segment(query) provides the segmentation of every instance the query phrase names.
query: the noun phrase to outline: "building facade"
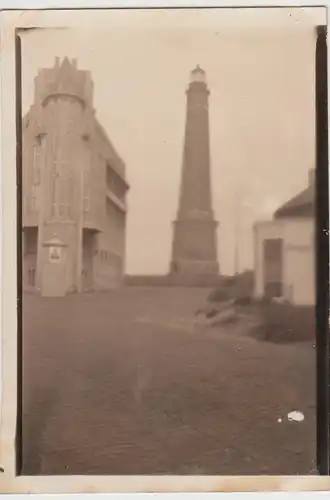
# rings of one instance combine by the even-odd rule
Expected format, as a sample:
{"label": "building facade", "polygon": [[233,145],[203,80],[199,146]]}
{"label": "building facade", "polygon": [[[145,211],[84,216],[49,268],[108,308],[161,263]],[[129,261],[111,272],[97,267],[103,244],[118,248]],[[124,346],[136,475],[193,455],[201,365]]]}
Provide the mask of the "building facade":
{"label": "building facade", "polygon": [[77,60],[69,61],[66,57],[62,62],[57,58],[53,68],[40,70],[35,79],[35,89],[34,102],[23,120],[22,204],[23,242],[23,286],[25,290],[38,292],[44,296],[62,296],[70,293],[91,290],[104,290],[119,286],[123,280],[125,264],[126,197],[129,187],[125,178],[125,164],[116,151],[96,117],[93,105],[93,84],[90,72],[77,69]]}
{"label": "building facade", "polygon": [[200,283],[200,277],[213,277],[218,275],[219,269],[217,254],[217,228],[218,224],[215,220],[212,206],[211,185],[210,145],[209,132],[209,113],[208,109],[209,91],[207,86],[205,73],[198,65],[192,72],[187,94],[185,133],[180,192],[177,215],[173,230],[172,258],[170,268],[170,274],[179,280],[189,277],[197,277]]}
{"label": "building facade", "polygon": [[316,305],[316,280],[315,255],[316,251],[315,232],[315,194],[314,171],[311,171],[308,187],[277,210],[274,215],[272,220],[256,223],[254,228],[255,244],[255,298],[269,297],[268,298],[278,297],[297,305],[306,306]]}

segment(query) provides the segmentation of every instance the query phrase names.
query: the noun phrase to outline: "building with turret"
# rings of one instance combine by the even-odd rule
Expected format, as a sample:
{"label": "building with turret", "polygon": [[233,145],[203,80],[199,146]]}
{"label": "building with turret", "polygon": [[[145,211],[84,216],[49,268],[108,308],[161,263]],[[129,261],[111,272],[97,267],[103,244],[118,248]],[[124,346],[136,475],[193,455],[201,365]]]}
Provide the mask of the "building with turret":
{"label": "building with turret", "polygon": [[22,212],[23,234],[23,286],[25,290],[38,292],[44,296],[63,296],[71,292],[107,289],[119,286],[123,280],[125,266],[126,196],[129,188],[125,176],[125,165],[96,117],[93,105],[93,84],[90,72],[78,69],[76,60],[70,61],[66,57],[62,62],[57,58],[53,68],[41,69],[35,79],[35,89],[34,102],[23,120],[22,132],[23,152],[22,172],[23,190]]}
{"label": "building with turret", "polygon": [[211,188],[209,122],[209,92],[204,71],[198,66],[192,71],[189,86],[187,90],[186,119],[181,181],[178,209],[174,227],[170,273],[174,281],[182,282],[201,283],[219,275],[219,268],[217,254],[217,228],[218,224],[214,217],[212,205]]}

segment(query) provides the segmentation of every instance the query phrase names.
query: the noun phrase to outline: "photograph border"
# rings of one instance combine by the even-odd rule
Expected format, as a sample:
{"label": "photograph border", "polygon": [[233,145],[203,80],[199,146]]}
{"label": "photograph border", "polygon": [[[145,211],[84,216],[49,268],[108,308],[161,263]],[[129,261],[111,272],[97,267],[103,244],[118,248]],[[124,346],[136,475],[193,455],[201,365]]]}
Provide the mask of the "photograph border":
{"label": "photograph border", "polygon": [[[17,439],[20,440],[21,426],[19,417],[21,396],[21,388],[18,382],[22,374],[17,358],[21,353],[20,344],[17,340],[17,332],[21,326],[20,306],[18,296],[22,285],[20,273],[17,268],[20,246],[17,236],[17,227],[20,223],[20,203],[17,185],[20,179],[20,173],[13,166],[21,164],[20,124],[21,116],[21,107],[16,101],[16,95],[20,93],[20,64],[15,56],[18,48],[17,35],[18,30],[37,27],[48,27],[59,28],[60,13],[66,9],[59,7],[60,11],[56,9],[1,11],[0,16],[1,21],[0,30],[1,48],[0,59],[0,85],[1,99],[0,142],[2,170],[2,227],[3,231],[2,260],[2,302],[1,321],[2,359],[2,386],[0,450],[0,493],[74,493],[201,492],[296,491],[330,491],[330,476],[322,476],[21,476],[16,474],[18,463],[16,449]],[[322,233],[322,239],[318,240],[323,257],[318,262],[317,274],[324,284],[323,288],[318,289],[318,294],[323,304],[318,327],[323,330],[328,324],[328,280],[324,279],[325,264],[328,270],[329,226],[329,218],[324,212],[324,204],[318,202],[317,209],[322,222],[317,231]],[[328,341],[325,330],[321,341],[325,350],[318,357],[318,375],[329,373]],[[311,2],[291,2],[272,6],[289,8],[312,7],[328,8],[328,4],[315,4]],[[329,438],[329,420],[318,422],[318,429],[322,428],[323,439],[327,438],[327,449]],[[318,189],[328,190],[328,171],[322,176],[318,176]],[[65,25],[72,21],[76,9],[71,8],[65,12]],[[252,2],[244,3],[233,2],[235,7],[257,7]],[[171,8],[165,1],[163,6],[142,6],[138,8]],[[323,147],[327,149],[328,137],[323,134]],[[325,461],[322,466],[323,470],[329,470],[329,461]],[[328,154],[318,161],[328,164]],[[325,390],[318,389],[318,397],[326,395]],[[211,7],[234,7],[229,3]],[[258,2],[258,8],[266,7],[265,2]],[[318,456],[318,464],[325,458]],[[40,15],[46,12],[54,15],[49,15]],[[324,410],[329,411],[326,403]],[[89,14],[86,9],[86,21]],[[206,3],[203,8],[210,6]]]}

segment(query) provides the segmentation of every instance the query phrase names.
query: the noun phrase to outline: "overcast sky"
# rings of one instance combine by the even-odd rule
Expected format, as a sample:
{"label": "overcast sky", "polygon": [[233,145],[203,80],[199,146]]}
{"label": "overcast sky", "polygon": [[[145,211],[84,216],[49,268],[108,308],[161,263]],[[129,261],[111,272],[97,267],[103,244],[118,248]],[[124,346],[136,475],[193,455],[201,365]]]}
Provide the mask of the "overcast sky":
{"label": "overcast sky", "polygon": [[[276,207],[307,186],[309,168],[314,168],[314,55],[315,51],[314,20],[305,13],[300,20],[278,15],[257,22],[247,15],[245,27],[239,10],[228,12],[213,9],[202,11],[104,11],[90,17],[88,26],[75,15],[75,27],[67,30],[43,30],[24,34],[22,43],[23,109],[25,113],[33,100],[33,80],[39,68],[53,66],[55,56],[77,58],[79,68],[91,70],[95,88],[94,101],[97,115],[127,166],[127,177],[130,184],[127,235],[127,273],[167,273],[169,266],[173,223],[177,209],[185,116],[185,92],[191,70],[198,64],[205,70],[210,91],[210,145],[211,151],[214,211],[218,222],[218,252],[221,271],[226,274],[234,272],[235,220],[235,204],[240,201],[239,233],[240,269],[253,267],[252,225],[254,220],[268,218]],[[64,16],[59,26],[69,25]]]}

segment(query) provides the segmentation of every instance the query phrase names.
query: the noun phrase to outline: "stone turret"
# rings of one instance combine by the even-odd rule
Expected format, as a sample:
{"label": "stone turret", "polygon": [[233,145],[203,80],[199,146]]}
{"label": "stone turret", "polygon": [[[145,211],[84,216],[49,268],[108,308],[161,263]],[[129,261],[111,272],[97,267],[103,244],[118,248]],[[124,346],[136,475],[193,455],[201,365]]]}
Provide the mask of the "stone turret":
{"label": "stone turret", "polygon": [[35,102],[44,105],[51,98],[55,99],[61,97],[70,97],[80,101],[83,106],[92,106],[93,100],[93,84],[90,72],[78,69],[76,59],[70,60],[66,57],[61,61],[57,56],[53,68],[41,69],[35,79]]}

